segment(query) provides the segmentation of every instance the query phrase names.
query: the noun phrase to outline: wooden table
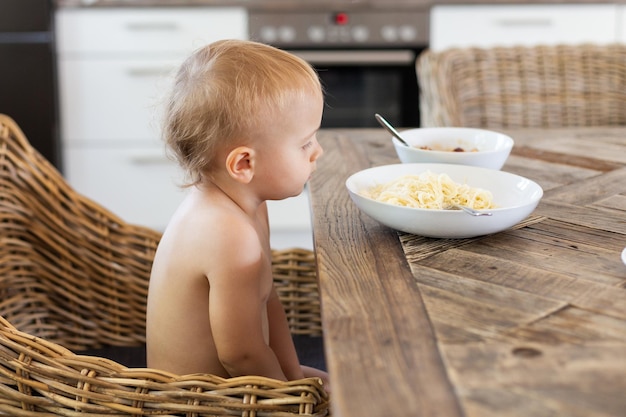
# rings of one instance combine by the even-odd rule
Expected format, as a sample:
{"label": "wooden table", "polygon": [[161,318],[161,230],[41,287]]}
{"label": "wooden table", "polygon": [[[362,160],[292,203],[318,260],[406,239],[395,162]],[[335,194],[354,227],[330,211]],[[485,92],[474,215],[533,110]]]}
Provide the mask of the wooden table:
{"label": "wooden table", "polygon": [[504,170],[536,180],[546,191],[538,207],[525,225],[490,236],[459,240],[425,238],[391,230],[361,213],[351,201],[343,183],[350,174],[369,167],[399,162],[387,134],[381,129],[351,129],[320,132],[319,139],[325,151],[310,185],[315,247],[319,272],[327,364],[331,374],[334,417],[466,416],[471,417],[626,416],[626,266],[620,261],[620,252],[626,245],[626,128],[573,129],[508,131],[517,142]]}

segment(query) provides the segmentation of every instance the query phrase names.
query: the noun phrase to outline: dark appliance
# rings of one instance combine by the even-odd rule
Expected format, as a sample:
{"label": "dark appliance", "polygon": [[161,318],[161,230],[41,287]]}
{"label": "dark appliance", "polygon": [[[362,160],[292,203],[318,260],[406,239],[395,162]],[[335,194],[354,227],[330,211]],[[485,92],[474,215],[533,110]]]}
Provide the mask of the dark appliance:
{"label": "dark appliance", "polygon": [[58,106],[56,89],[55,58],[53,23],[54,18],[52,0],[0,0],[0,112],[12,117],[18,124],[34,147],[60,170],[60,146],[58,138]]}
{"label": "dark appliance", "polygon": [[415,60],[428,44],[429,27],[428,12],[405,10],[394,11],[376,10],[336,11],[329,12],[311,11],[260,11],[250,10],[249,19],[250,39],[273,45],[302,57],[316,68],[326,91],[326,104],[321,127],[379,127],[373,115],[378,112],[397,127],[419,127],[419,92],[415,68]]}

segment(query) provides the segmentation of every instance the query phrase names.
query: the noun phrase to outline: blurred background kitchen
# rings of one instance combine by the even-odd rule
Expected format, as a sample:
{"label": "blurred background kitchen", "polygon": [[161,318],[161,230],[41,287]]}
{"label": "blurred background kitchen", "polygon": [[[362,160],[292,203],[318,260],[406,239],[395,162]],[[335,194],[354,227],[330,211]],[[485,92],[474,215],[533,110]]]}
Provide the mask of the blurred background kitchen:
{"label": "blurred background kitchen", "polygon": [[[418,81],[415,72],[415,59],[425,48],[442,49],[457,46],[475,46],[626,42],[626,1],[531,1],[522,2],[506,1],[351,0],[328,1],[316,0],[0,0],[0,112],[14,117],[35,147],[63,173],[72,186],[128,221],[162,230],[184,195],[177,185],[181,177],[176,165],[166,157],[159,133],[159,109],[175,68],[194,48],[221,38],[250,39],[267,43],[297,53],[317,68],[327,93],[323,128],[378,127],[373,113],[381,113],[397,127],[418,127],[420,122]],[[273,248],[297,247],[312,248],[310,216],[306,189],[302,196],[269,204]]]}

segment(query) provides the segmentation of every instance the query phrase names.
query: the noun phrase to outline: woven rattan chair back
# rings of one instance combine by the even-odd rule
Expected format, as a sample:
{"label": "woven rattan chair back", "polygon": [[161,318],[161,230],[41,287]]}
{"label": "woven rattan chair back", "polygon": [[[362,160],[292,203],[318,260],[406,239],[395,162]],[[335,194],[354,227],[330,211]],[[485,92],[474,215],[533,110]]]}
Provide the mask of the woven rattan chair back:
{"label": "woven rattan chair back", "polygon": [[73,190],[55,168],[32,147],[14,121],[5,116],[0,116],[0,308],[1,315],[22,331],[61,344],[70,349],[85,349],[104,344],[125,346],[145,344],[145,313],[148,279],[153,256],[160,236],[156,231],[127,224],[112,213]]}
{"label": "woven rattan chair back", "polygon": [[416,67],[420,89],[420,107],[421,123],[422,127],[441,126],[456,126],[486,128],[515,128],[528,127],[545,128],[614,125],[626,125],[626,45],[598,45],[584,44],[525,47],[463,48],[450,49],[438,52],[426,50],[417,58]]}
{"label": "woven rattan chair back", "polygon": [[[104,208],[73,190],[58,171],[30,145],[23,133],[10,117],[0,114],[0,398],[0,415],[110,415],[269,416],[305,415],[324,416],[328,414],[328,398],[318,379],[284,382],[254,376],[226,379],[208,375],[179,376],[152,369],[131,369],[105,358],[74,355],[71,351],[108,346],[140,346],[145,344],[146,298],[152,259],[161,234],[145,227],[128,224]],[[301,249],[273,251],[273,269],[277,288],[294,334],[321,335],[320,309],[313,252]]]}

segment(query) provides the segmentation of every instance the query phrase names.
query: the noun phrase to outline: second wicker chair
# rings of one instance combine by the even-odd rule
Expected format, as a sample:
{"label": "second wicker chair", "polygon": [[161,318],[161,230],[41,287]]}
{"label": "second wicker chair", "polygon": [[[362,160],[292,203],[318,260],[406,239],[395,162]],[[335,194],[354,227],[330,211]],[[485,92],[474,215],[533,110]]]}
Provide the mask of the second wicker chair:
{"label": "second wicker chair", "polygon": [[420,90],[421,126],[457,126],[495,129],[533,127],[541,128],[612,125],[626,125],[626,45],[595,45],[586,44],[524,47],[469,48],[450,49],[438,52],[427,50],[419,56],[416,65]]}

